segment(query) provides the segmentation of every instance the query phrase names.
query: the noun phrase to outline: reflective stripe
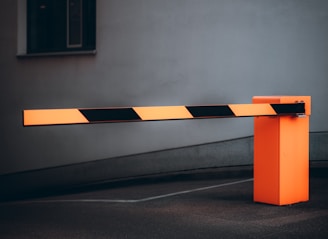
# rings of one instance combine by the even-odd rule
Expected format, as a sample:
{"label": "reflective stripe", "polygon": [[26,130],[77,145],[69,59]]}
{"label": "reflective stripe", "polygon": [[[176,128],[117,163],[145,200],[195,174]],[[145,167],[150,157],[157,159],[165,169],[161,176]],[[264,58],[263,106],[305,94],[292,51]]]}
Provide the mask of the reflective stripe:
{"label": "reflective stripe", "polygon": [[229,106],[233,112],[237,117],[248,116],[253,115],[251,116],[268,115],[277,115],[277,114],[271,106],[270,104],[231,104]]}
{"label": "reflective stripe", "polygon": [[159,120],[188,119],[192,119],[193,117],[190,112],[189,112],[185,106],[159,106],[157,107],[133,107],[133,108],[138,115],[139,115],[142,120]]}
{"label": "reflective stripe", "polygon": [[89,123],[89,122],[81,113],[78,109],[40,109],[38,110],[24,110],[24,126],[39,125],[64,124],[68,124]]}

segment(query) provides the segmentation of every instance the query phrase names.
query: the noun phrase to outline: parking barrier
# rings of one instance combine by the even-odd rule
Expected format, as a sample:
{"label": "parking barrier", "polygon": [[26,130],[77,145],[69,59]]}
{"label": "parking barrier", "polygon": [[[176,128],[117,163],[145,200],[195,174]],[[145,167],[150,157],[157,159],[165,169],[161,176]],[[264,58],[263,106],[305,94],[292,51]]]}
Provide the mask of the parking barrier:
{"label": "parking barrier", "polygon": [[23,126],[37,126],[71,124],[110,123],[173,120],[181,120],[238,117],[255,117],[254,122],[254,201],[277,205],[286,205],[309,200],[309,117],[311,113],[311,96],[254,96],[252,104],[201,105],[197,106],[162,106],[128,107],[88,108],[53,109],[31,109],[23,110]]}

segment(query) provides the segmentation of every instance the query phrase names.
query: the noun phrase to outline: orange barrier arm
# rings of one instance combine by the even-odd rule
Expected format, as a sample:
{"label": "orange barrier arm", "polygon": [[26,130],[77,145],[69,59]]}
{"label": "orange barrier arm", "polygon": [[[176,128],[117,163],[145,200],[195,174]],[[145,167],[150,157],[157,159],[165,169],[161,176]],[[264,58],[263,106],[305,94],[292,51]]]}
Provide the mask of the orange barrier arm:
{"label": "orange barrier arm", "polygon": [[142,121],[157,120],[198,119],[211,118],[234,117],[270,116],[303,114],[305,111],[305,106],[303,102],[294,103],[278,104],[270,104],[266,103],[260,104],[239,104],[217,105],[189,106],[158,106],[136,107],[95,108],[87,109],[82,108],[64,109],[29,109],[23,111],[24,126],[49,125],[66,124],[100,123],[109,122],[121,122]]}

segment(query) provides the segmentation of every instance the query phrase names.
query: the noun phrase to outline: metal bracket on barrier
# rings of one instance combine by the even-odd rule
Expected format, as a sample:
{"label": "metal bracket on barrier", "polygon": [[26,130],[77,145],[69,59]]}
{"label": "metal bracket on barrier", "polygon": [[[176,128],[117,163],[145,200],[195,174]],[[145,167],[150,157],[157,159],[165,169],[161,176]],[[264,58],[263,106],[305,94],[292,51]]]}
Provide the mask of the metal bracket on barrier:
{"label": "metal bracket on barrier", "polygon": [[304,107],[304,113],[296,113],[296,117],[301,118],[306,118],[305,109],[305,105],[304,101],[297,101],[294,103],[298,104],[302,104]]}

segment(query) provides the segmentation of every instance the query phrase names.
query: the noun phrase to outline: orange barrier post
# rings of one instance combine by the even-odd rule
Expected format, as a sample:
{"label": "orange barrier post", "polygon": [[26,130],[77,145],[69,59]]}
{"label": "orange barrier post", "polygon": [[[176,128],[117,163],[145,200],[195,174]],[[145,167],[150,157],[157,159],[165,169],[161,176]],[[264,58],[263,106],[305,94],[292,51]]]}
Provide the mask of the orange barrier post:
{"label": "orange barrier post", "polygon": [[279,205],[286,205],[310,200],[309,199],[309,117],[311,113],[311,96],[257,96],[253,97],[253,104],[262,103],[286,103],[305,102],[305,114],[297,116],[259,116],[254,118],[254,201],[257,202]]}

